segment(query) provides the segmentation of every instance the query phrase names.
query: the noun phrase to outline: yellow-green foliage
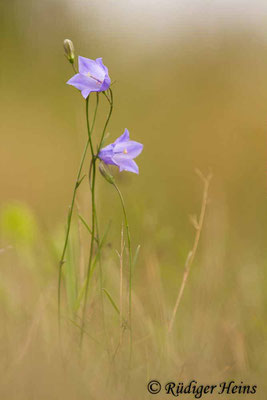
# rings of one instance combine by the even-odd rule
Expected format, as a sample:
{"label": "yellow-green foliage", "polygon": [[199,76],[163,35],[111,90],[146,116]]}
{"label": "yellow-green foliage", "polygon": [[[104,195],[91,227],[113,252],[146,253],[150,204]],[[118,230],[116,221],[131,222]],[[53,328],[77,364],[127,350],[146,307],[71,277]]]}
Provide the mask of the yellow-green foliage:
{"label": "yellow-green foliage", "polygon": [[0,228],[2,237],[14,244],[27,246],[31,246],[36,239],[37,230],[37,226],[34,214],[30,208],[24,204],[16,202],[12,203],[8,203],[0,208]]}

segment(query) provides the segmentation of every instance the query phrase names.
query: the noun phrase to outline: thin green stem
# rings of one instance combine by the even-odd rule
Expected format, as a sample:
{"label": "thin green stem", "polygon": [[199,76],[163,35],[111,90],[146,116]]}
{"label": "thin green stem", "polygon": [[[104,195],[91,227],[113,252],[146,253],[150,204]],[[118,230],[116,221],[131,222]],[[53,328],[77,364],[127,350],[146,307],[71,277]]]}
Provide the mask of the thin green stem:
{"label": "thin green stem", "polygon": [[94,114],[92,126],[90,132],[91,130],[91,135],[92,135],[94,128],[96,119],[97,109],[98,111],[99,99],[99,94],[97,91],[96,96],[96,103],[95,112]]}
{"label": "thin green stem", "polygon": [[[97,213],[96,208],[95,206],[95,218],[96,236],[96,240],[98,248],[98,256],[99,268],[99,272],[100,280],[99,278],[100,292],[101,307],[102,315],[103,325],[105,336],[106,343],[108,343],[107,337],[107,333],[105,321],[104,299],[103,292],[103,272],[102,265],[101,248],[101,244],[99,228]],[[92,162],[90,163],[89,172],[89,184],[91,191],[92,189],[92,176],[91,178],[92,172]],[[109,352],[107,348],[108,354]]]}
{"label": "thin green stem", "polygon": [[[100,291],[101,305],[103,321],[104,325],[105,325],[104,311],[103,294],[103,277],[102,264],[101,251],[99,251],[99,267],[100,285]],[[96,232],[96,236],[97,240],[98,248],[100,247],[100,237],[98,221],[96,210],[95,208],[95,216]]]}
{"label": "thin green stem", "polygon": [[128,303],[129,301],[128,308],[128,322],[130,330],[130,347],[132,350],[132,323],[131,325],[132,317],[132,260],[131,241],[129,227],[128,222],[125,205],[123,197],[121,192],[115,182],[113,184],[119,196],[121,203],[123,211],[127,236],[128,247],[129,257],[129,296]]}
{"label": "thin green stem", "polygon": [[92,158],[93,160],[94,156],[94,153],[92,141],[91,135],[92,133],[90,128],[89,113],[89,101],[90,97],[89,95],[86,99],[86,119],[88,135],[90,147]]}
{"label": "thin green stem", "polygon": [[[86,279],[86,283],[83,308],[82,321],[81,333],[80,342],[80,348],[82,347],[84,331],[86,310],[87,306],[88,293],[90,276],[93,257],[94,247],[94,241],[92,238],[94,238],[96,228],[98,232],[97,220],[95,204],[95,190],[96,168],[96,162],[97,156],[102,145],[107,127],[112,113],[113,107],[113,95],[111,90],[109,88],[110,95],[111,97],[109,101],[110,105],[110,109],[103,130],[98,149],[96,155],[94,152],[92,140],[92,129],[90,129],[89,115],[88,108],[89,98],[87,99],[86,104],[86,116],[88,135],[92,158],[90,168],[89,176],[89,180],[91,191],[92,215],[92,235],[91,241],[90,248],[88,265]],[[99,100],[97,92],[97,107]],[[95,120],[94,119],[92,127],[93,128]],[[92,174],[92,179],[90,178]]]}
{"label": "thin green stem", "polygon": [[[67,223],[67,229],[63,249],[59,265],[58,289],[58,317],[59,335],[61,335],[61,293],[62,271],[62,267],[65,261],[64,260],[68,243],[73,212],[76,197],[76,193],[79,186],[82,180],[80,178],[87,152],[89,144],[92,152],[92,147],[91,138],[88,133],[88,137],[83,153],[79,168],[73,193],[72,198],[70,209],[68,216]],[[93,120],[92,129],[87,132],[92,133],[94,128],[99,101],[99,96],[97,92],[96,105]],[[86,101],[87,119],[87,129],[89,125],[89,114],[88,110],[89,106],[89,96]]]}
{"label": "thin green stem", "polygon": [[80,178],[85,159],[89,144],[89,138],[88,138],[85,146],[80,164],[73,193],[72,198],[70,209],[68,215],[67,223],[67,227],[65,239],[62,253],[59,265],[58,289],[58,319],[59,333],[60,335],[61,325],[61,291],[62,271],[62,267],[65,261],[66,260],[64,260],[68,242],[69,237],[72,218],[74,205],[75,201],[76,195],[77,190],[81,182]]}
{"label": "thin green stem", "polygon": [[[83,309],[82,320],[81,334],[80,341],[80,347],[82,347],[83,338],[84,332],[85,318],[87,303],[89,283],[91,268],[93,256],[94,245],[95,229],[95,187],[96,165],[96,158],[94,154],[93,146],[92,141],[92,131],[90,128],[88,104],[89,104],[89,98],[87,98],[86,103],[86,116],[88,135],[90,145],[92,160],[91,159],[92,171],[91,196],[92,210],[92,227],[91,232],[92,230],[90,249],[88,265],[86,279],[86,283]],[[97,108],[98,106],[98,93],[97,95]],[[92,124],[94,125],[95,120]]]}
{"label": "thin green stem", "polygon": [[77,71],[75,66],[73,62],[72,64],[71,64],[73,69],[75,73],[76,75],[77,73]]}
{"label": "thin green stem", "polygon": [[96,232],[96,236],[98,239],[98,250],[99,258],[98,256],[99,268],[99,282],[101,309],[102,318],[104,335],[107,348],[107,352],[109,355],[108,342],[108,336],[106,327],[105,316],[104,298],[103,287],[103,275],[102,260],[100,244],[101,243],[100,238],[99,228],[97,214],[96,209],[95,211],[95,216]]}
{"label": "thin green stem", "polygon": [[103,93],[103,94],[107,99],[110,104],[111,102],[111,101],[107,94],[104,92]]}
{"label": "thin green stem", "polygon": [[92,238],[94,237],[95,233],[95,170],[96,172],[95,165],[95,161],[93,161],[92,168],[92,189],[91,193],[92,209],[92,233],[89,258],[86,280],[85,294],[82,320],[81,335],[80,342],[80,346],[82,346],[83,337],[85,321],[85,317],[87,304],[88,292],[90,275],[93,256],[94,245],[94,241]]}
{"label": "thin green stem", "polygon": [[107,119],[104,126],[101,138],[99,144],[99,145],[96,156],[97,157],[100,150],[102,146],[105,135],[106,129],[107,127],[112,114],[113,108],[113,94],[111,89],[109,89],[110,95],[110,100],[108,97],[105,92],[103,92],[106,98],[108,99],[110,106],[109,115],[108,113]]}
{"label": "thin green stem", "polygon": [[[103,322],[104,320],[104,313],[103,294],[103,289],[102,291],[103,285],[103,280],[102,267],[101,256],[101,252],[99,252],[99,261],[100,279],[100,293],[102,310],[103,318]],[[96,233],[96,239],[98,247],[99,249],[100,243],[100,237],[98,221],[96,209],[95,207],[95,215]],[[89,182],[90,190],[92,190],[92,177],[91,179],[92,171],[92,161],[91,161],[89,169],[89,175],[88,173],[89,178]]]}

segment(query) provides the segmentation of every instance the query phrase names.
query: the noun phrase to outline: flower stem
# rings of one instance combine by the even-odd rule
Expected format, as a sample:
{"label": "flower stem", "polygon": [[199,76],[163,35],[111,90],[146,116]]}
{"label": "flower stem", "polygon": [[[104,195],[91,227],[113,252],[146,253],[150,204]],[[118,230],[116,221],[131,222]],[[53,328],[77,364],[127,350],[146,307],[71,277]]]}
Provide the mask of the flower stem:
{"label": "flower stem", "polygon": [[116,183],[114,181],[113,185],[115,188],[119,196],[121,202],[124,218],[126,230],[128,246],[129,260],[129,284],[128,313],[128,323],[130,331],[130,349],[132,349],[132,326],[131,322],[132,318],[132,260],[131,241],[129,227],[128,222],[125,205],[123,197],[121,192]]}
{"label": "flower stem", "polygon": [[[82,180],[81,178],[81,174],[86,156],[89,144],[91,148],[90,137],[88,133],[88,138],[84,149],[79,168],[75,184],[70,208],[67,221],[67,227],[65,239],[62,253],[59,265],[58,289],[58,318],[59,336],[61,336],[61,293],[62,271],[62,267],[65,261],[64,259],[65,257],[70,231],[74,206],[76,197],[76,193],[79,186]],[[97,98],[95,110],[93,120],[92,128],[90,132],[92,133],[95,123],[98,106],[99,97],[97,93]],[[88,111],[89,103],[89,98],[88,96],[86,103],[87,112]],[[89,122],[89,114],[88,116],[88,124]]]}
{"label": "flower stem", "polygon": [[109,97],[105,94],[107,93],[103,92],[105,96],[109,102],[110,106],[109,115],[108,113],[107,119],[104,126],[101,138],[99,144],[99,145],[96,156],[97,157],[100,150],[102,146],[105,135],[106,129],[107,127],[112,114],[113,108],[113,94],[111,89],[109,89],[110,95],[110,100]]}
{"label": "flower stem", "polygon": [[104,305],[103,292],[103,276],[102,261],[100,243],[100,238],[99,227],[96,209],[95,210],[95,220],[96,230],[96,234],[98,249],[98,253],[99,273],[99,278],[100,292],[101,308],[103,324],[104,330],[106,334],[105,317]]}
{"label": "flower stem", "polygon": [[[92,158],[90,168],[89,176],[89,180],[91,191],[92,215],[92,233],[90,249],[86,280],[84,303],[82,317],[82,321],[80,341],[80,348],[82,347],[84,331],[85,319],[87,303],[90,276],[93,257],[94,243],[95,231],[98,231],[96,211],[95,202],[95,190],[96,168],[96,164],[97,156],[102,146],[105,134],[113,109],[113,95],[111,89],[109,89],[110,95],[110,99],[105,95],[109,101],[110,107],[109,113],[106,120],[103,130],[102,134],[96,154],[94,152],[92,141],[92,129],[90,129],[89,117],[88,106],[88,97],[86,103],[86,115],[88,135]],[[97,92],[97,105],[98,107],[99,95]],[[93,122],[92,128],[93,128],[95,120]],[[102,281],[102,275],[101,278]]]}
{"label": "flower stem", "polygon": [[69,237],[72,218],[74,205],[75,201],[76,195],[77,190],[81,182],[80,178],[85,159],[87,151],[89,144],[89,138],[88,138],[85,146],[80,164],[73,193],[72,198],[70,209],[68,215],[67,223],[67,227],[65,239],[62,253],[61,258],[59,264],[58,288],[58,320],[59,334],[60,336],[61,328],[61,291],[62,271],[62,267],[65,261],[66,260],[64,260],[68,242]]}
{"label": "flower stem", "polygon": [[77,74],[77,71],[75,66],[73,62],[72,64],[72,67],[74,71],[75,74]]}
{"label": "flower stem", "polygon": [[[89,283],[93,254],[94,247],[95,227],[96,214],[95,205],[95,187],[96,165],[96,158],[94,152],[92,141],[92,129],[90,129],[88,104],[89,106],[89,96],[86,100],[86,119],[87,123],[88,137],[90,145],[92,159],[91,161],[92,171],[91,194],[92,219],[91,240],[89,258],[86,279],[85,293],[82,320],[81,332],[80,341],[80,348],[82,347],[83,337],[84,332],[85,318],[87,303]],[[97,92],[97,97],[96,110],[98,107],[99,97]],[[93,128],[95,120],[93,122],[92,128]]]}
{"label": "flower stem", "polygon": [[87,272],[86,281],[85,293],[82,320],[81,334],[80,341],[80,347],[82,346],[84,330],[85,321],[85,317],[87,304],[88,292],[90,276],[92,262],[93,256],[94,245],[95,227],[95,169],[95,161],[94,159],[92,166],[92,190],[91,194],[92,208],[92,230],[91,241],[89,259]]}
{"label": "flower stem", "polygon": [[[90,132],[91,130],[91,136],[92,134],[94,129],[96,117],[98,109],[99,101],[99,94],[97,91],[96,96],[96,103],[94,115],[91,129]],[[89,103],[89,99],[88,97],[88,101]],[[89,119],[89,114],[88,117]]]}

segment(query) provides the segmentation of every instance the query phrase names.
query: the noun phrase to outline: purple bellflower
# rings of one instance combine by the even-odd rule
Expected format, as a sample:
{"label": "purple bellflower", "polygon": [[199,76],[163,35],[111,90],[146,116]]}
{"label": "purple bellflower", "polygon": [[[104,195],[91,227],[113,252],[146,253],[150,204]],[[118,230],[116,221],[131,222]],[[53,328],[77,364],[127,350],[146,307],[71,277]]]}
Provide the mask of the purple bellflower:
{"label": "purple bellflower", "polygon": [[139,169],[137,165],[133,159],[141,153],[143,149],[143,144],[130,140],[129,135],[129,130],[125,129],[124,133],[113,143],[103,148],[99,152],[98,157],[106,164],[115,165],[119,167],[120,172],[124,170],[139,174]]}
{"label": "purple bellflower", "polygon": [[83,97],[86,99],[91,92],[101,92],[107,90],[110,86],[111,81],[108,72],[108,68],[102,63],[102,58],[98,58],[94,60],[79,56],[78,59],[79,73],[74,76],[66,83],[73,86],[80,90]]}

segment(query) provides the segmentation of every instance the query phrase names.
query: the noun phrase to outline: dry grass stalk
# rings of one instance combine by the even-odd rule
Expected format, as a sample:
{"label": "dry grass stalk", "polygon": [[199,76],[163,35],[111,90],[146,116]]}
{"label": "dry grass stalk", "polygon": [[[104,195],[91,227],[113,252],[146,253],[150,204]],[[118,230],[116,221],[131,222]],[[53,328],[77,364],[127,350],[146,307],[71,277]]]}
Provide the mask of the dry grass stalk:
{"label": "dry grass stalk", "polygon": [[191,221],[196,231],[194,242],[192,249],[189,253],[186,261],[185,266],[182,283],[178,294],[172,315],[168,328],[169,334],[172,330],[173,326],[177,312],[184,290],[189,274],[192,265],[196,254],[202,229],[206,211],[208,200],[208,193],[210,182],[212,176],[211,172],[206,178],[197,168],[196,170],[197,174],[203,182],[204,186],[203,193],[201,209],[200,214],[198,221],[196,217],[191,217]]}

